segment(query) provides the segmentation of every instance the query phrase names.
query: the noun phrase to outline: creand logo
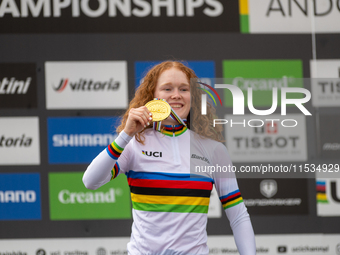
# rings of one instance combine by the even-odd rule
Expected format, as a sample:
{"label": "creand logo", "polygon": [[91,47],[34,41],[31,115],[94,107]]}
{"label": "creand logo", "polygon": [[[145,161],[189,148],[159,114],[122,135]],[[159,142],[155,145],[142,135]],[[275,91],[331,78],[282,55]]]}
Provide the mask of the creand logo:
{"label": "creand logo", "polygon": [[209,17],[216,17],[222,15],[224,10],[223,5],[220,0],[186,0],[178,1],[172,0],[168,1],[160,0],[154,0],[150,1],[146,0],[98,0],[94,6],[89,0],[40,0],[36,1],[32,0],[20,0],[21,5],[17,5],[17,1],[13,0],[8,0],[0,2],[0,18],[6,15],[10,15],[16,18],[32,16],[37,17],[41,16],[46,17],[62,17],[71,14],[72,17],[86,16],[92,18],[96,18],[104,16],[113,17],[120,15],[127,17],[135,16],[140,18],[149,16],[158,17],[162,15],[161,9],[165,9],[165,16],[170,17],[178,16],[179,17],[185,16],[190,17],[195,16],[195,10],[198,9],[203,12],[203,14]]}
{"label": "creand logo", "polygon": [[79,79],[79,81],[72,82],[67,78],[63,79],[61,79],[58,86],[56,86],[52,85],[54,90],[57,92],[62,92],[64,91],[66,87],[68,87],[73,91],[110,91],[114,91],[119,89],[120,83],[119,81],[114,81],[114,79],[113,78],[108,81],[102,81],[104,82],[98,81],[93,81],[92,79],[86,80],[88,79]]}

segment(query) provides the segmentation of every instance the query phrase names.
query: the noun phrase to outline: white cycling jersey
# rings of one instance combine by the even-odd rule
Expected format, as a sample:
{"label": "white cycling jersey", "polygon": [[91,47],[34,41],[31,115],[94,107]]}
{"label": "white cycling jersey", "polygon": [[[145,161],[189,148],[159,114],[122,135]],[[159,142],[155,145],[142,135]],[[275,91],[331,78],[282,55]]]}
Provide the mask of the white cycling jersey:
{"label": "white cycling jersey", "polygon": [[206,229],[208,208],[211,190],[215,186],[231,226],[238,249],[241,255],[252,255],[256,253],[254,234],[248,214],[239,191],[234,173],[225,173],[221,175],[204,170],[206,166],[228,166],[232,164],[225,146],[221,143],[207,139],[201,139],[183,125],[166,126],[163,133],[152,129],[144,131],[145,141],[144,145],[129,136],[125,132],[121,132],[117,139],[96,157],[88,167],[83,177],[83,182],[87,188],[96,189],[113,179],[120,174],[126,174],[130,188],[133,211],[133,222],[131,238],[128,244],[128,254],[135,255],[189,255],[198,254],[205,255],[209,254]]}

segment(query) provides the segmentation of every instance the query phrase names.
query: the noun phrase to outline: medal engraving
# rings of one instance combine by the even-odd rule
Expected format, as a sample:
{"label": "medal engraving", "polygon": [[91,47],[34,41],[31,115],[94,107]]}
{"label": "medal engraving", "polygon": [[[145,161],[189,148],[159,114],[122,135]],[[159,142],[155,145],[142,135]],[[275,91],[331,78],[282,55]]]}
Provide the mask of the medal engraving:
{"label": "medal engraving", "polygon": [[153,121],[160,121],[165,119],[169,117],[171,110],[170,105],[166,102],[162,100],[152,100],[145,105],[152,114]]}

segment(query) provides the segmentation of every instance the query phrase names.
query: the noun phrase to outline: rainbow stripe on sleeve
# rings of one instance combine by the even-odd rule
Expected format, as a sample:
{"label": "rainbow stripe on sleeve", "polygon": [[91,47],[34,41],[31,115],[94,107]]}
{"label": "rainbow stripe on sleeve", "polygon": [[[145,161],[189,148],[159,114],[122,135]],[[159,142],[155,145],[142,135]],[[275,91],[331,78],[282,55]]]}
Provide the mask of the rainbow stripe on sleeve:
{"label": "rainbow stripe on sleeve", "polygon": [[107,152],[110,157],[116,160],[118,159],[124,149],[117,145],[115,141],[113,142],[109,145],[108,146],[106,149]]}
{"label": "rainbow stripe on sleeve", "polygon": [[213,180],[206,177],[194,177],[189,174],[181,174],[153,172],[152,173],[144,172],[134,172],[131,169],[127,175],[128,179],[128,183],[130,187],[132,203],[135,210],[159,212],[193,213],[207,213],[209,207],[210,195],[213,185]]}
{"label": "rainbow stripe on sleeve", "polygon": [[115,163],[117,164],[115,164],[113,169],[111,171],[112,176],[110,180],[112,180],[118,176],[120,169],[118,162]]}
{"label": "rainbow stripe on sleeve", "polygon": [[232,207],[244,201],[239,190],[236,190],[224,196],[222,196],[221,195],[220,200],[224,209],[227,209]]}

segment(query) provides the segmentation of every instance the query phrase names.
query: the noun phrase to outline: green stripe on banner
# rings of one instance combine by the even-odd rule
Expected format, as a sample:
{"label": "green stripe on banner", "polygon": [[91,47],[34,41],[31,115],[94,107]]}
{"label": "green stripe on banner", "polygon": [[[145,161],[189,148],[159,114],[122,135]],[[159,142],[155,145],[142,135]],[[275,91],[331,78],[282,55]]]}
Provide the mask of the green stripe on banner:
{"label": "green stripe on banner", "polygon": [[146,211],[161,212],[168,212],[189,213],[208,213],[208,206],[198,205],[185,205],[165,204],[153,204],[145,203],[133,202],[132,200],[133,208],[136,210]]}
{"label": "green stripe on banner", "polygon": [[227,209],[236,205],[244,201],[242,200],[241,200],[237,202],[227,206],[226,206],[222,208]]}
{"label": "green stripe on banner", "polygon": [[328,200],[317,200],[318,203],[328,203]]}
{"label": "green stripe on banner", "polygon": [[240,25],[241,27],[240,26],[241,33],[249,33],[249,15],[240,15]]}

